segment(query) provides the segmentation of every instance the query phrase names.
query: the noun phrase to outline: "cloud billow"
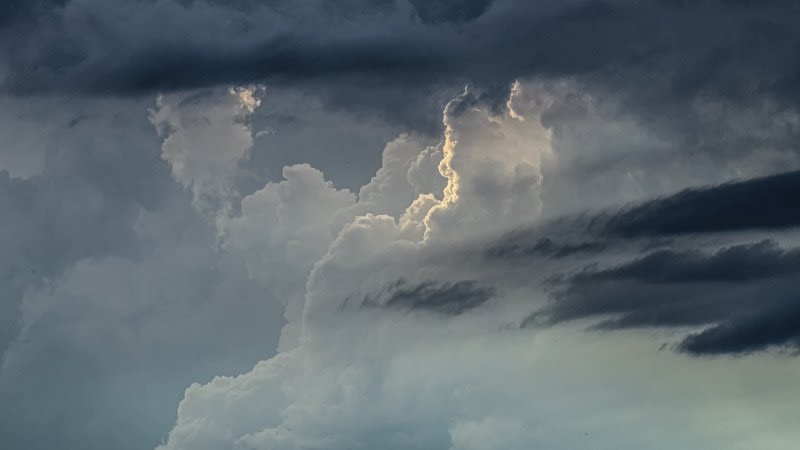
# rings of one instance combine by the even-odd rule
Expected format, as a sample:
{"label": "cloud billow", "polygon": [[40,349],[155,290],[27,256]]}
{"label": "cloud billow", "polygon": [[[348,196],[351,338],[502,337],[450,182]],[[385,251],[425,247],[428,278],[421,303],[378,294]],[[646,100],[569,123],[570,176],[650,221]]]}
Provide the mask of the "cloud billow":
{"label": "cloud billow", "polygon": [[[701,403],[716,416],[738,420],[729,405],[715,401],[727,387],[695,381],[730,374],[724,364],[688,362],[679,352],[659,352],[653,330],[672,330],[669,343],[694,355],[758,352],[758,358],[742,361],[743,372],[726,386],[747,390],[746,373],[765,373],[764,361],[781,375],[794,363],[762,351],[790,347],[795,343],[790,314],[800,261],[791,241],[794,217],[789,212],[763,224],[752,220],[726,227],[685,218],[716,203],[725,214],[748,204],[746,192],[793,192],[794,173],[708,187],[644,200],[633,206],[546,217],[548,193],[555,135],[541,117],[557,100],[521,82],[510,91],[507,108],[493,109],[491,100],[466,89],[444,108],[444,136],[438,145],[429,148],[404,135],[384,147],[383,165],[357,195],[335,186],[308,164],[284,168],[283,179],[243,198],[241,211],[222,208],[213,222],[231,250],[246,254],[251,276],[262,278],[286,299],[286,323],[277,354],[240,375],[189,386],[178,410],[177,422],[159,449],[210,448],[263,448],[514,449],[533,444],[547,448],[579,448],[590,435],[595,449],[652,448],[650,440],[667,441],[665,422],[684,428],[677,445],[690,449],[735,445],[733,438],[693,428],[685,410]],[[779,409],[766,407],[770,432],[750,428],[754,440],[774,449],[772,436],[792,436],[778,424]],[[634,436],[608,431],[610,422],[643,430]],[[732,323],[749,331],[746,344],[730,339]],[[214,162],[201,148],[186,148],[199,161]],[[763,330],[782,311],[786,326]],[[768,400],[748,390],[747,401],[766,406]],[[590,321],[591,333],[574,328],[577,320]],[[647,227],[661,219],[670,226],[657,232]],[[232,167],[215,166],[222,180]],[[180,155],[178,149],[165,145],[162,151]],[[171,133],[195,133],[186,127]],[[735,198],[732,207],[719,200]],[[668,370],[679,366],[684,376]]]}

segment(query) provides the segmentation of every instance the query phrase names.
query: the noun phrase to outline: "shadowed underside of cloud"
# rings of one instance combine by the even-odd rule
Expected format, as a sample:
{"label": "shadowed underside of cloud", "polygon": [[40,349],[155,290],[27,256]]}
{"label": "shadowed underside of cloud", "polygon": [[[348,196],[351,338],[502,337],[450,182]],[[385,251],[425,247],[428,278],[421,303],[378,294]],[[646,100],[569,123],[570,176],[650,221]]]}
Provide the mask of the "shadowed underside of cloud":
{"label": "shadowed underside of cloud", "polygon": [[698,355],[703,355],[725,353],[741,353],[758,351],[770,346],[777,346],[789,348],[795,353],[800,351],[800,300],[794,298],[792,302],[780,307],[729,320],[687,337],[679,346],[680,350]]}
{"label": "shadowed underside of cloud", "polygon": [[495,290],[472,280],[453,282],[444,282],[428,281],[417,284],[412,284],[402,279],[387,287],[381,295],[365,298],[360,307],[380,307],[410,310],[422,310],[449,315],[458,315],[476,308],[485,303],[495,295]]}
{"label": "shadowed underside of cloud", "polygon": [[[686,2],[651,0],[536,2],[521,0],[349,0],[340,2],[271,0],[206,1],[40,0],[31,3],[13,1],[0,16],[0,92],[8,95],[135,96],[213,86],[256,83],[304,91],[321,99],[326,107],[374,116],[405,129],[434,135],[440,131],[442,106],[466,84],[481,88],[492,107],[504,108],[508,89],[515,79],[577,80],[602,98],[616,98],[655,127],[663,127],[683,153],[723,153],[764,146],[778,147],[787,154],[796,154],[796,128],[755,138],[752,132],[741,143],[723,129],[712,139],[697,116],[709,117],[697,104],[720,101],[722,108],[761,105],[775,106],[767,112],[759,112],[771,125],[781,123],[777,116],[796,107],[800,85],[794,50],[800,43],[796,25],[800,12],[795,2],[782,0],[754,3],[716,1]],[[710,121],[714,127],[725,121]]]}
{"label": "shadowed underside of cloud", "polygon": [[796,201],[800,196],[800,171],[787,173],[700,189],[690,189],[669,197],[648,202],[622,211],[605,219],[603,215],[590,221],[590,228],[596,228],[602,234],[626,238],[635,237],[751,230],[784,229],[800,225],[800,208],[796,208]]}
{"label": "shadowed underside of cloud", "polygon": [[763,241],[753,244],[734,245],[714,252],[659,250],[612,268],[600,269],[590,267],[575,274],[552,279],[554,290],[552,303],[526,320],[526,325],[553,324],[576,319],[595,318],[602,319],[594,328],[609,330],[624,328],[701,326],[710,325],[706,330],[690,336],[678,346],[680,350],[695,354],[737,353],[761,350],[774,346],[797,346],[800,333],[796,318],[799,305],[795,289],[800,279],[800,249],[783,249],[773,241]]}
{"label": "shadowed underside of cloud", "polygon": [[[701,331],[691,334],[676,347],[681,351],[697,355],[745,353],[773,348],[798,348],[800,333],[797,318],[800,307],[796,291],[800,278],[800,250],[783,246],[770,238],[776,233],[790,232],[800,226],[800,211],[796,203],[800,195],[800,171],[780,174],[688,190],[621,209],[557,219],[530,229],[518,230],[489,243],[482,252],[482,261],[488,264],[529,265],[545,271],[549,261],[561,265],[549,277],[546,283],[552,301],[523,321],[523,326],[548,326],[579,319],[598,319],[593,329],[612,330],[626,328],[674,327],[706,327]],[[738,233],[758,233],[761,241],[749,242]],[[608,260],[621,261],[609,265]]]}
{"label": "shadowed underside of cloud", "polygon": [[[697,355],[753,352],[773,348],[798,348],[800,329],[796,320],[800,306],[795,289],[800,281],[800,249],[783,247],[771,239],[715,246],[697,237],[702,236],[725,240],[728,232],[749,232],[786,231],[797,227],[800,223],[796,200],[800,194],[800,171],[690,190],[613,212],[560,219],[536,228],[511,233],[483,248],[481,262],[491,265],[530,265],[539,271],[547,270],[547,259],[563,265],[546,282],[552,298],[549,304],[523,321],[523,326],[552,325],[579,319],[595,319],[600,321],[592,328],[605,330],[660,327],[707,327],[702,331],[690,335],[676,347],[681,351]],[[372,306],[416,308],[454,315],[469,311],[495,295],[475,281],[440,285],[429,282],[411,286],[402,280],[385,289],[379,297],[389,300],[366,300]],[[598,264],[614,253],[628,260],[611,266]]]}
{"label": "shadowed underside of cloud", "polygon": [[424,21],[432,23],[453,22],[462,22],[472,20],[477,18],[484,14],[489,8],[494,0],[409,0],[416,10],[420,18]]}
{"label": "shadowed underside of cloud", "polygon": [[549,237],[542,237],[534,240],[530,243],[525,242],[525,239],[520,236],[509,236],[510,240],[491,247],[487,250],[487,257],[494,259],[500,259],[534,257],[545,257],[557,259],[584,253],[597,253],[607,248],[607,244],[599,241],[565,242],[557,241]]}
{"label": "shadowed underside of cloud", "polygon": [[[424,96],[421,87],[466,80],[489,86],[507,86],[517,76],[593,75],[596,80],[628,90],[647,87],[642,103],[692,97],[697,92],[737,100],[767,93],[779,100],[794,98],[799,84],[791,44],[800,42],[795,23],[800,10],[790,1],[746,2],[587,1],[533,4],[518,0],[397,1],[387,0],[354,0],[335,4],[311,2],[306,8],[284,0],[225,2],[74,2],[62,1],[13,2],[4,9],[0,59],[10,70],[0,74],[0,88],[13,93],[70,92],[127,94],[235,83],[320,81],[329,86],[347,78],[368,91],[413,86]],[[660,70],[663,79],[653,80],[652,69]],[[779,39],[784,46],[764,45]],[[367,102],[364,95],[348,101]]]}
{"label": "shadowed underside of cloud", "polygon": [[[756,231],[778,231],[791,229],[800,226],[800,208],[796,208],[796,199],[800,197],[800,170],[780,174],[708,187],[688,189],[673,195],[659,198],[618,210],[595,213],[587,212],[578,216],[559,218],[532,228],[515,231],[489,243],[483,254],[491,260],[538,258],[558,259],[569,257],[585,257],[612,250],[628,241],[645,240],[655,245],[664,240],[675,240],[694,235],[712,235],[716,233]],[[728,274],[732,277],[749,275],[737,272]]]}

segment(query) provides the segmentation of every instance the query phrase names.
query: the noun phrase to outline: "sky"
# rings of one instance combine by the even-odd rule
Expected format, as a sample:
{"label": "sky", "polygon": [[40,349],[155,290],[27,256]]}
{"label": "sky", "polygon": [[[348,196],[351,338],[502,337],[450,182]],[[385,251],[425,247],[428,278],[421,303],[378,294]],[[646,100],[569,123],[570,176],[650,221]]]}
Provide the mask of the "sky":
{"label": "sky", "polygon": [[785,450],[797,447],[800,363],[800,4],[790,0],[307,0],[3,0],[0,14],[0,448],[16,450],[578,450]]}

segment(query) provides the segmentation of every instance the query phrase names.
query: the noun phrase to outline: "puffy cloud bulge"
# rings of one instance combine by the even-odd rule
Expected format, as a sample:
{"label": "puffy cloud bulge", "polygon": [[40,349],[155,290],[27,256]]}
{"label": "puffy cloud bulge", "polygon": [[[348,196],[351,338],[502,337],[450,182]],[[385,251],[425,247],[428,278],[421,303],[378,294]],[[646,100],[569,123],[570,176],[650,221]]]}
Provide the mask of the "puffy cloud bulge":
{"label": "puffy cloud bulge", "polygon": [[[799,437],[787,418],[799,395],[790,387],[799,367],[796,359],[765,353],[739,359],[694,359],[658,348],[681,340],[719,317],[662,328],[637,328],[615,333],[583,332],[594,316],[580,313],[532,327],[530,314],[572,311],[570,301],[553,303],[552,287],[557,280],[592,278],[591,258],[568,253],[555,260],[549,252],[506,250],[514,238],[528,243],[549,235],[559,239],[605,239],[603,246],[587,247],[589,256],[603,253],[606,268],[647,252],[651,244],[634,236],[623,242],[611,232],[597,232],[601,218],[611,231],[633,213],[608,211],[597,218],[554,219],[573,210],[547,191],[548,175],[559,175],[556,131],[543,118],[558,106],[565,87],[522,81],[509,90],[507,108],[499,110],[470,88],[451,100],[443,111],[444,133],[440,144],[430,147],[407,133],[385,145],[382,168],[357,193],[338,188],[307,163],[283,168],[283,178],[241,198],[241,208],[231,207],[230,189],[216,189],[214,224],[224,247],[244,255],[251,277],[259,278],[286,303],[286,320],[278,353],[241,375],[189,386],[178,409],[177,423],[159,449],[373,449],[661,448],[784,448]],[[174,126],[165,133],[164,158],[183,153],[182,162],[212,170],[214,180],[225,180],[232,168],[200,149],[176,148],[174,136],[192,135],[191,126]],[[710,239],[694,236],[669,245],[677,250],[686,245],[709,249],[748,240],[747,225],[739,233]],[[153,116],[154,122],[185,123],[166,117],[192,115],[195,105],[165,96]],[[250,114],[241,90],[221,95],[220,104],[240,103],[218,122],[241,132],[242,114]],[[173,175],[196,194],[207,190],[173,165]],[[777,231],[773,238],[788,246],[797,240],[791,232]],[[229,160],[244,157],[238,146],[231,146]],[[599,316],[624,312],[609,308]],[[519,233],[536,222],[540,228]],[[763,388],[764,378],[776,389]]]}

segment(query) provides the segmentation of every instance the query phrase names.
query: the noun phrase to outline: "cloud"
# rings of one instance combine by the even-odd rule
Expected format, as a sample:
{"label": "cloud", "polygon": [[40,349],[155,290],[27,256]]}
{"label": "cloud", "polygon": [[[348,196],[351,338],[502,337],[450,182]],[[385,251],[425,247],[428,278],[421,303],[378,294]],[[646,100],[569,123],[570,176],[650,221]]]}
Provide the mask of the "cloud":
{"label": "cloud", "polygon": [[484,14],[490,7],[493,2],[492,0],[463,0],[449,1],[436,0],[432,1],[410,0],[420,18],[424,21],[432,23],[451,22],[460,22],[472,20],[477,18]]}
{"label": "cloud", "polygon": [[[344,187],[357,193],[361,186],[366,185],[381,165],[382,151],[387,144],[405,132],[411,141],[418,141],[421,146],[433,146],[439,138],[419,135],[415,127],[409,128],[388,122],[385,118],[365,111],[339,108],[333,111],[315,94],[301,90],[276,87],[268,87],[260,93],[262,100],[261,104],[249,117],[248,121],[255,135],[253,146],[250,150],[245,164],[241,165],[241,176],[237,176],[237,186],[242,194],[249,194],[261,188],[267,181],[281,181],[284,166],[308,163],[324,172],[327,179],[333,180],[338,188]],[[441,110],[437,120],[441,123]],[[389,97],[380,101],[392,101]]]}
{"label": "cloud", "polygon": [[[111,256],[135,256],[141,246],[135,231],[135,222],[140,212],[160,207],[160,194],[168,190],[169,178],[161,178],[163,168],[152,164],[152,153],[132,151],[125,143],[138,138],[138,133],[144,123],[131,115],[132,111],[142,109],[114,102],[92,102],[76,105],[87,120],[75,120],[74,114],[53,112],[50,104],[37,102],[26,106],[27,114],[34,115],[40,110],[50,120],[49,129],[40,140],[49,143],[41,150],[42,168],[24,178],[0,170],[0,213],[4,217],[3,236],[0,240],[0,267],[5,280],[0,295],[0,348],[4,348],[19,330],[19,306],[25,291],[57,277],[74,263],[83,259]],[[20,137],[24,140],[24,127],[19,127]],[[19,122],[31,123],[20,117]]]}
{"label": "cloud", "polygon": [[427,239],[463,239],[472,234],[491,234],[517,227],[535,220],[541,210],[540,194],[542,179],[540,168],[542,160],[551,152],[550,133],[539,121],[539,104],[523,112],[529,120],[525,121],[519,113],[494,114],[490,104],[485,103],[469,89],[446,106],[444,119],[445,134],[439,171],[447,180],[441,204],[433,207],[425,219]]}
{"label": "cloud", "polygon": [[[20,331],[6,352],[0,374],[0,442],[9,448],[34,449],[42,448],[137,449],[155,446],[174,419],[174,407],[188,384],[224,373],[246,372],[276,344],[282,321],[280,306],[264,289],[246,278],[246,272],[235,259],[222,257],[216,252],[213,233],[177,220],[182,226],[157,241],[158,248],[145,250],[137,258],[113,257],[82,260],[70,266],[60,277],[28,291],[21,302]],[[41,423],[48,423],[48,433],[37,433]],[[159,216],[152,225],[163,231]]]}
{"label": "cloud", "polygon": [[[382,153],[382,164],[372,179],[358,191],[359,204],[358,209],[375,213],[384,213],[398,218],[418,195],[442,192],[445,186],[445,180],[437,170],[443,153],[433,146],[420,151],[424,146],[423,141],[414,136],[403,134],[387,144]],[[354,210],[351,214],[356,215]]]}
{"label": "cloud", "polygon": [[150,120],[165,138],[162,145],[162,158],[169,162],[174,178],[193,193],[193,202],[205,215],[212,215],[227,208],[237,195],[233,183],[236,170],[239,164],[246,156],[253,144],[253,134],[250,127],[242,121],[260,105],[256,87],[231,89],[227,92],[206,92],[158,97],[155,109],[151,110]]}
{"label": "cloud", "polygon": [[[17,152],[36,151],[41,159],[39,167],[12,166],[11,172],[0,170],[0,271],[3,281],[0,286],[0,447],[26,449],[67,448],[100,449],[139,449],[155,446],[174,418],[174,408],[189,383],[223,373],[246,372],[255,361],[273,352],[283,320],[280,304],[251,279],[240,261],[218,250],[214,233],[190,207],[191,199],[171,177],[169,164],[161,158],[161,143],[146,113],[153,100],[40,98],[2,103],[3,125],[10,129],[0,160]],[[38,432],[47,423],[48,433]]]}
{"label": "cloud", "polygon": [[601,233],[624,237],[673,235],[678,234],[751,230],[782,229],[800,226],[800,212],[786,204],[800,193],[800,172],[791,172],[711,187],[687,190],[669,197],[648,202],[620,212],[599,226]]}
{"label": "cloud", "polygon": [[460,281],[452,283],[448,282],[443,283],[431,281],[424,282],[410,287],[405,280],[401,279],[391,284],[386,288],[386,292],[378,295],[373,298],[369,297],[361,300],[361,307],[382,307],[412,310],[418,309],[431,311],[444,314],[457,315],[478,307],[488,301],[495,294],[492,288],[482,286],[473,280]]}
{"label": "cloud", "polygon": [[[452,167],[481,160],[477,152],[483,142],[470,126],[497,127],[491,143],[508,143],[507,150],[524,161],[538,156],[536,146],[527,149],[517,142],[520,131],[503,124],[503,120],[518,120],[454,109],[446,112],[451,141],[442,144],[443,161],[439,167],[449,181],[444,193],[416,194],[414,187],[429,183],[418,183],[421,170],[409,181],[410,169],[429,160],[415,156],[428,151],[405,136],[389,144],[384,151],[384,165],[368,185],[361,189],[357,201],[348,191],[336,191],[321,173],[306,165],[284,168],[285,181],[268,186],[243,200],[241,217],[232,216],[222,232],[233,242],[244,234],[244,225],[252,221],[252,243],[274,238],[276,244],[308,245],[319,242],[318,250],[305,254],[304,267],[293,267],[282,249],[266,247],[256,258],[260,272],[272,276],[283,264],[288,272],[302,276],[290,290],[299,290],[300,311],[290,303],[287,309],[289,323],[283,333],[280,356],[263,363],[246,377],[254,376],[263,393],[271,397],[274,412],[282,409],[277,403],[286,402],[286,408],[300,407],[302,400],[280,394],[282,381],[294,377],[305,354],[316,361],[317,344],[332,345],[326,352],[331,356],[347,349],[354,336],[348,330],[364,329],[361,308],[340,315],[337,311],[359,293],[370,296],[366,303],[380,302],[376,325],[392,316],[380,317],[396,308],[447,313],[464,312],[486,302],[494,291],[470,281],[434,282],[420,280],[412,265],[425,251],[421,245],[424,237],[428,243],[447,241],[440,233],[455,232],[465,236],[482,232],[480,226],[465,221],[450,229],[427,233],[424,223],[465,201],[476,208],[508,194],[507,190],[478,192],[472,187],[501,178],[507,166],[498,164],[499,174],[457,173]],[[308,446],[367,446],[363,436],[345,431],[331,437],[323,437],[324,429],[291,431],[288,424],[267,425],[281,418],[273,414],[256,414],[251,418],[262,425],[235,425],[237,429],[253,429],[245,435],[235,431],[239,444],[230,442],[225,436],[231,423],[225,416],[206,420],[202,429],[191,430],[194,413],[189,394],[179,413],[179,424],[172,433],[166,448],[243,445],[289,448]],[[387,436],[386,445],[427,446],[429,435],[409,441],[402,432],[395,437]],[[320,393],[330,388],[329,376],[339,377],[337,367],[320,366]],[[353,376],[373,384],[371,371],[361,372],[360,363],[355,363]],[[212,383],[224,392],[238,381],[218,379]],[[528,190],[510,191],[521,204],[530,200]],[[271,206],[259,205],[258,209],[268,214],[255,215],[255,201],[272,197]],[[516,215],[511,203],[503,207],[512,224]],[[276,276],[269,284],[273,286],[290,286]],[[290,237],[304,230],[318,230],[309,236]],[[376,290],[385,286],[392,283],[380,297],[371,296]],[[411,206],[404,210],[393,205],[404,199]],[[264,384],[261,374],[275,379],[276,384]],[[203,396],[207,391],[199,386],[189,390]],[[255,248],[254,244],[242,244],[238,250],[245,251]],[[465,294],[473,300],[468,308],[463,303]],[[386,332],[403,334],[407,331],[401,327]],[[404,272],[408,275],[401,284],[396,281]],[[375,417],[380,421],[389,419],[386,415]],[[509,162],[512,174],[516,163]],[[336,227],[336,217],[344,220]],[[302,413],[297,420],[307,421]],[[358,425],[352,432],[360,433]]]}
{"label": "cloud", "polygon": [[11,23],[19,21],[29,21],[36,18],[39,14],[50,11],[65,4],[70,0],[34,0],[30,1],[20,0],[11,0],[5,3],[0,8],[0,26],[6,26]]}
{"label": "cloud", "polygon": [[768,333],[771,317],[789,320],[796,303],[792,287],[800,273],[800,252],[796,249],[784,249],[774,242],[763,241],[752,244],[740,244],[722,248],[713,252],[664,250],[658,250],[616,266],[604,268],[588,268],[574,274],[554,279],[553,301],[526,321],[527,326],[544,323],[554,324],[569,320],[592,318],[600,320],[598,327],[606,330],[636,327],[684,327],[709,325],[709,329],[688,337],[680,344],[679,349],[695,353],[734,353],[767,349],[771,346],[794,346],[797,338],[789,326],[772,329],[774,334]]}
{"label": "cloud", "polygon": [[[177,422],[159,450],[268,448],[273,449],[330,448],[442,449],[543,447],[548,448],[579,448],[588,444],[597,449],[652,448],[667,441],[679,448],[781,448],[797,435],[780,417],[792,408],[751,387],[754,380],[771,372],[780,386],[792,386],[794,362],[763,355],[737,362],[736,371],[720,361],[691,362],[679,354],[659,353],[652,331],[588,335],[570,326],[518,328],[520,317],[537,305],[547,305],[547,292],[538,281],[593,256],[604,254],[605,247],[571,251],[556,260],[563,266],[507,264],[502,253],[492,262],[469,255],[488,230],[494,237],[539,219],[544,208],[540,190],[548,175],[540,172],[549,150],[548,129],[541,123],[542,102],[527,101],[523,86],[518,86],[508,109],[498,111],[468,90],[444,109],[445,137],[436,150],[416,145],[423,158],[414,158],[405,137],[385,147],[384,166],[357,200],[350,198],[336,215],[323,208],[334,203],[284,195],[269,211],[305,205],[313,218],[299,223],[330,232],[328,246],[310,267],[298,297],[300,314],[289,314],[278,355],[257,364],[250,372],[190,386],[178,409]],[[656,275],[638,267],[638,260],[618,271],[638,284],[661,280],[694,285],[725,282],[721,266],[757,267],[778,258],[745,281],[794,283],[794,253],[768,242],[757,245],[734,247],[712,254],[679,253],[656,264]],[[424,171],[410,170],[409,162],[426,161],[440,151],[439,170],[447,182],[441,192],[415,192]],[[310,166],[290,167],[314,181],[306,192],[345,199],[349,193],[337,190]],[[253,239],[265,240],[275,228],[274,215],[250,216],[243,207],[242,217],[232,216],[232,221],[253,219]],[[401,197],[383,197],[382,186],[393,186],[386,192],[412,196],[405,212],[390,206]],[[741,412],[746,406],[765,412],[757,428]],[[288,188],[297,174],[287,173],[283,183],[266,185],[263,192]],[[545,258],[559,253],[544,240],[540,255]],[[629,248],[613,246],[613,250],[625,256]],[[742,432],[733,436],[729,431],[732,422]],[[727,383],[709,382],[727,374]],[[604,271],[582,271],[585,278]],[[577,276],[562,281],[579,284]],[[637,429],[637,433],[620,433],[622,429]]]}
{"label": "cloud", "polygon": [[132,94],[236,84],[263,83],[297,86],[327,99],[330,104],[384,115],[404,124],[437,124],[436,116],[451,92],[441,92],[469,81],[505,96],[506,88],[516,77],[556,78],[579,77],[605,94],[620,93],[649,119],[682,128],[695,145],[701,145],[690,117],[695,100],[738,104],[769,98],[781,105],[796,103],[798,86],[792,50],[800,37],[794,27],[798,12],[791,0],[754,3],[710,1],[689,4],[680,2],[582,1],[532,4],[519,0],[419,1],[365,0],[330,3],[317,1],[302,5],[282,0],[222,2],[158,1],[141,3],[85,1],[37,2],[3,28],[2,65],[6,67],[2,90],[21,95],[46,92],[105,94]]}
{"label": "cloud", "polygon": [[[786,172],[763,177],[732,181],[717,185],[688,188],[676,193],[598,211],[584,210],[577,214],[551,215],[533,225],[524,226],[500,237],[490,237],[483,243],[485,256],[493,259],[519,260],[544,257],[561,258],[581,255],[585,257],[631,245],[659,245],[670,242],[729,234],[790,231],[800,226],[800,219],[791,204],[800,191],[800,172]],[[737,272],[729,276],[745,275]]]}
{"label": "cloud", "polygon": [[[269,0],[227,2],[171,1],[138,2],[82,0],[64,3],[63,7],[37,9],[37,19],[4,27],[0,50],[0,88],[8,95],[27,98],[45,95],[147,97],[165,91],[167,96],[197,88],[219,89],[231,85],[267,84],[277,91],[303,92],[296,104],[319,103],[311,113],[324,112],[325,120],[312,120],[320,132],[307,133],[308,125],[284,126],[282,134],[263,135],[250,147],[257,179],[249,180],[244,171],[236,175],[238,190],[246,194],[263,186],[264,179],[279,181],[282,166],[311,162],[339,185],[356,191],[363,178],[381,163],[373,158],[369,170],[358,171],[335,156],[360,157],[356,146],[378,146],[402,132],[436,139],[441,133],[441,108],[468,83],[495,112],[505,107],[509,87],[515,79],[540,82],[554,100],[541,112],[559,158],[547,162],[556,173],[542,188],[542,201],[574,211],[610,205],[618,199],[637,201],[692,185],[721,182],[799,168],[796,69],[793,64],[797,9],[791,1],[748,3],[709,1],[690,4],[663,1],[549,2],[533,4],[520,0],[424,2],[393,0],[303,3]],[[354,124],[338,115],[378,124],[354,133]],[[290,105],[283,109],[308,112]],[[289,114],[302,122],[302,114]]]}
{"label": "cloud", "polygon": [[503,240],[493,243],[486,252],[487,256],[493,259],[501,259],[505,260],[530,257],[539,257],[562,258],[583,253],[597,253],[606,249],[610,245],[601,241],[587,241],[575,243],[568,242],[564,243],[555,241],[549,237],[535,238],[531,241],[524,233],[512,233]]}
{"label": "cloud", "polygon": [[683,351],[698,355],[755,352],[770,347],[785,347],[796,353],[800,347],[800,335],[797,331],[800,324],[800,302],[795,301],[780,307],[752,314],[748,316],[732,318],[698,333],[690,335],[681,343],[679,348]]}
{"label": "cloud", "polygon": [[[69,124],[71,120],[77,123],[80,116],[68,117],[58,108],[43,108],[41,102],[8,98],[3,98],[2,102],[8,107],[0,108],[0,123],[2,127],[0,145],[4,149],[0,154],[0,166],[14,178],[28,178],[41,173],[44,168],[48,144],[53,135],[57,134],[60,128]],[[39,123],[39,119],[46,117],[47,124]],[[49,114],[44,113],[44,109],[51,109]]]}
{"label": "cloud", "polygon": [[606,330],[664,328],[684,331],[676,348],[696,355],[745,353],[773,349],[794,349],[798,340],[790,324],[796,303],[791,286],[797,282],[798,259],[794,234],[799,225],[790,204],[797,194],[798,173],[788,172],[763,177],[691,189],[620,208],[555,218],[487,241],[464,252],[469,253],[479,249],[483,263],[503,267],[522,265],[536,269],[539,274],[528,281],[507,277],[503,282],[535,290],[540,282],[551,299],[546,303],[532,302],[536,311],[521,323],[525,327],[549,326],[569,321],[589,321],[594,329]]}
{"label": "cloud", "polygon": [[534,85],[546,107],[542,113],[543,123],[552,130],[553,157],[546,160],[543,169],[548,175],[543,186],[543,201],[558,208],[545,208],[544,213],[556,216],[571,212],[578,213],[588,209],[615,208],[626,202],[638,203],[674,193],[687,187],[719,184],[797,170],[798,115],[795,106],[781,107],[766,98],[753,98],[744,103],[726,99],[710,99],[704,95],[685,99],[669,97],[654,105],[638,104],[645,95],[623,89],[601,89],[581,79],[560,79],[549,82],[530,80],[524,82],[530,91]]}
{"label": "cloud", "polygon": [[[307,275],[314,276],[316,262],[332,257],[332,250],[349,244],[345,237],[360,230],[379,233],[374,239],[412,243],[422,238],[443,241],[450,235],[475,236],[493,229],[505,229],[532,219],[539,212],[537,164],[548,151],[547,131],[538,124],[536,109],[520,108],[532,120],[525,125],[521,115],[494,114],[468,89],[444,112],[448,138],[438,147],[427,147],[415,136],[404,134],[387,144],[383,152],[383,165],[372,179],[354,195],[347,189],[337,189],[318,171],[307,165],[286,166],[283,171],[284,181],[267,183],[264,187],[242,198],[239,208],[231,181],[252,142],[253,129],[247,122],[258,108],[246,108],[240,95],[193,96],[178,103],[182,109],[177,110],[161,100],[161,109],[151,114],[152,123],[163,128],[163,158],[170,163],[174,177],[194,193],[196,207],[207,216],[218,230],[224,247],[244,257],[252,278],[259,280],[287,305],[286,314],[290,323],[284,335],[299,321],[304,305],[312,304],[304,295]],[[489,156],[481,151],[491,145],[503,148],[505,152]],[[187,118],[177,112],[190,108]],[[433,188],[441,192],[424,192]],[[213,102],[206,106],[197,102]]]}
{"label": "cloud", "polygon": [[303,294],[308,274],[317,260],[323,256],[343,225],[344,219],[338,217],[342,210],[355,205],[356,197],[349,190],[336,190],[330,182],[325,180],[321,172],[306,164],[284,167],[284,181],[269,184],[243,199],[241,205],[241,214],[237,216],[226,215],[219,218],[217,224],[224,248],[242,257],[251,278],[259,281],[285,308],[284,316],[291,322],[283,331],[283,340],[291,340],[296,330],[290,327],[302,315]]}

